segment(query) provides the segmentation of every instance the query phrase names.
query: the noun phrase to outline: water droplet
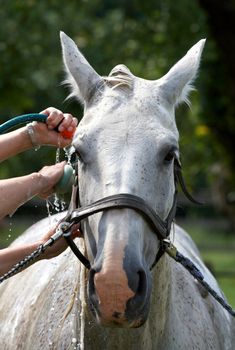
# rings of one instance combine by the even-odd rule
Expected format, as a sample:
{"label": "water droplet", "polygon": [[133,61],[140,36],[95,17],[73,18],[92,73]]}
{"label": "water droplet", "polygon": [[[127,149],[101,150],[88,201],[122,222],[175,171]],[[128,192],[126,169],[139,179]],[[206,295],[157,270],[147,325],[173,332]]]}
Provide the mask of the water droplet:
{"label": "water droplet", "polygon": [[57,148],[56,153],[56,163],[59,163],[60,161],[60,148]]}
{"label": "water droplet", "polygon": [[71,158],[72,154],[76,151],[75,150],[74,146],[67,146],[69,147],[65,147],[64,150],[65,154],[67,158],[67,162],[70,166],[71,164]]}
{"label": "water droplet", "polygon": [[50,204],[49,200],[46,200],[46,205],[48,216],[49,218],[51,215],[50,208]]}

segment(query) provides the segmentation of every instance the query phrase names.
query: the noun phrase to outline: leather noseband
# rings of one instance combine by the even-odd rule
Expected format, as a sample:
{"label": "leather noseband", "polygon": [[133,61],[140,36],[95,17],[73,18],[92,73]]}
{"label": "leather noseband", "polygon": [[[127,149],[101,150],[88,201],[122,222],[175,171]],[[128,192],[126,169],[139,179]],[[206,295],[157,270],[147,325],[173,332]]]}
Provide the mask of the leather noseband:
{"label": "leather noseband", "polygon": [[[188,192],[185,185],[181,170],[180,162],[175,161],[174,171],[175,179],[175,190],[173,203],[166,220],[162,220],[154,210],[150,207],[146,201],[139,197],[128,193],[117,194],[106,197],[84,207],[78,208],[73,210],[69,210],[66,221],[70,223],[69,227],[76,223],[80,223],[84,219],[96,213],[112,209],[130,208],[140,213],[152,228],[154,233],[156,234],[161,244],[170,234],[171,226],[176,213],[177,201],[177,182],[181,185],[182,190],[188,199],[199,204],[196,200],[194,200]],[[64,236],[68,244],[74,253],[83,264],[90,270],[90,262],[80,251],[74,242],[70,235],[69,229],[67,229]],[[151,268],[155,265],[162,255],[161,246],[160,244],[160,249],[157,254],[154,262]]]}

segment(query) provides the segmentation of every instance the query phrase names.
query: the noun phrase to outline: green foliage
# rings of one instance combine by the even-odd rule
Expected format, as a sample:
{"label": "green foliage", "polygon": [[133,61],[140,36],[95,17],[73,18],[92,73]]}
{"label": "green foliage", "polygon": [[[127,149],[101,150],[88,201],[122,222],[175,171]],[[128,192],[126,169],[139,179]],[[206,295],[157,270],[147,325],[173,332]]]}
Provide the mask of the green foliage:
{"label": "green foliage", "polygon": [[[156,79],[165,73],[187,50],[194,43],[205,35],[205,19],[196,2],[190,2],[183,0],[176,3],[168,0],[142,2],[138,0],[114,2],[97,0],[91,1],[70,1],[63,5],[61,1],[40,2],[32,0],[21,1],[17,0],[5,1],[1,0],[0,20],[2,24],[0,35],[0,61],[1,65],[0,78],[0,109],[1,121],[26,112],[37,112],[48,106],[52,105],[66,111],[70,111],[76,115],[81,115],[81,110],[75,102],[63,102],[66,96],[66,90],[59,85],[63,78],[63,70],[59,37],[59,31],[63,30],[75,40],[90,62],[100,74],[107,75],[114,65],[124,62],[135,74],[148,79]],[[30,152],[15,158],[1,165],[1,176],[10,175],[18,175],[42,166],[41,152],[32,155]],[[192,124],[184,109],[179,119],[179,126]],[[46,158],[49,162],[53,161],[53,153],[46,151]],[[192,133],[181,140],[192,139]],[[191,125],[188,129],[193,131]]]}
{"label": "green foliage", "polygon": [[[60,1],[13,0],[9,1],[0,0],[1,11],[0,18],[2,25],[0,35],[0,61],[1,65],[0,78],[0,115],[2,121],[16,115],[28,112],[37,112],[50,105],[74,113],[77,117],[81,116],[81,109],[76,102],[64,102],[67,92],[60,84],[64,78],[59,37],[59,31],[63,30],[76,41],[79,47],[100,75],[108,75],[113,66],[120,63],[126,64],[134,74],[147,79],[157,79],[167,72],[170,67],[196,42],[207,35],[206,17],[197,2],[182,0],[175,2],[171,0],[147,1],[134,0],[117,2],[109,0],[77,1],[70,1],[65,4]],[[204,116],[200,106],[204,88],[203,81],[207,81],[208,77],[205,67],[216,59],[216,51],[211,38],[206,46],[203,56],[201,72],[196,84],[200,89],[200,93],[193,93],[192,97],[193,103],[190,111],[185,107],[181,107],[177,113],[177,121],[181,134],[181,146],[184,168],[189,179],[195,178],[199,179],[193,186],[204,185],[207,180],[205,175],[209,166],[218,155],[220,148],[211,137],[210,131],[202,133],[198,132],[200,124],[202,131],[204,124]],[[1,177],[17,175],[39,169],[43,165],[45,160],[50,163],[54,161],[54,151],[46,149],[37,153],[29,152],[1,164]]]}

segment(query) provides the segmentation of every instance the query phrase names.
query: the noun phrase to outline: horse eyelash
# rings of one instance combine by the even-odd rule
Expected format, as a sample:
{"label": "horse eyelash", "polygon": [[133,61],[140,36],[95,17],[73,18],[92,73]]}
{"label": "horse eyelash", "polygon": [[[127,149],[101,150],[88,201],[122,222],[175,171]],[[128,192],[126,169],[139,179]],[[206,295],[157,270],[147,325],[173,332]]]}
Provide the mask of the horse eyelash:
{"label": "horse eyelash", "polygon": [[171,163],[173,160],[177,159],[177,156],[175,151],[173,150],[172,150],[168,152],[164,159],[164,162],[167,164]]}

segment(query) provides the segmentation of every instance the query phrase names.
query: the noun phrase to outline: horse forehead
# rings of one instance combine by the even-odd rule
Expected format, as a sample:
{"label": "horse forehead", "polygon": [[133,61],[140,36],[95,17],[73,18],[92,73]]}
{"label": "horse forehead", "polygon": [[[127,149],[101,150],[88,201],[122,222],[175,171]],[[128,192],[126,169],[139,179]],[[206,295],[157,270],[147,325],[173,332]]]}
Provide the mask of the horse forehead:
{"label": "horse forehead", "polygon": [[103,99],[101,99],[101,103],[103,103],[106,105],[110,104],[112,107],[113,103],[116,107],[118,101],[118,106],[124,106],[127,102],[129,106],[133,106],[137,105],[138,107],[143,106],[145,109],[148,108],[160,106],[166,108],[166,102],[161,91],[161,89],[158,85],[157,81],[152,81],[143,79],[138,77],[132,76],[129,81],[124,81],[125,78],[122,80],[119,76],[120,82],[117,77],[117,80],[114,85],[110,89],[109,83],[103,95]]}
{"label": "horse forehead", "polygon": [[133,76],[133,86],[119,86],[112,88],[106,86],[104,93],[97,103],[86,108],[84,117],[79,125],[75,138],[82,134],[95,136],[96,141],[99,134],[101,142],[108,135],[115,136],[116,140],[121,142],[122,138],[129,134],[129,139],[137,137],[141,134],[147,140],[153,136],[156,140],[160,137],[166,137],[168,133],[178,141],[178,131],[175,123],[174,110],[167,106],[156,83],[157,82],[142,79]]}
{"label": "horse forehead", "polygon": [[104,116],[99,119],[99,114],[90,122],[79,125],[73,141],[74,146],[78,148],[82,144],[86,147],[93,145],[97,147],[100,143],[105,150],[108,145],[110,152],[113,147],[132,149],[132,145],[136,146],[136,150],[138,150],[138,145],[144,149],[149,146],[156,144],[164,146],[164,144],[174,144],[177,148],[178,140],[178,133],[176,129],[167,126],[154,116],[150,114],[146,120],[144,115],[137,117],[134,115],[132,108],[127,107],[128,109],[128,113],[113,112],[107,120]]}
{"label": "horse forehead", "polygon": [[124,119],[128,125],[135,124],[138,120],[138,125],[151,125],[156,124],[156,126],[160,124],[169,129],[177,134],[177,130],[175,122],[174,110],[174,106],[169,105],[167,101],[164,98],[160,87],[156,81],[152,81],[132,76],[133,84],[129,86],[125,85],[115,86],[112,88],[106,87],[103,96],[95,107],[94,113],[103,121],[108,124],[121,119]]}

